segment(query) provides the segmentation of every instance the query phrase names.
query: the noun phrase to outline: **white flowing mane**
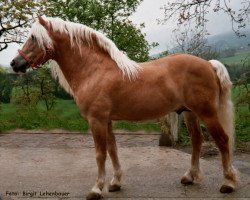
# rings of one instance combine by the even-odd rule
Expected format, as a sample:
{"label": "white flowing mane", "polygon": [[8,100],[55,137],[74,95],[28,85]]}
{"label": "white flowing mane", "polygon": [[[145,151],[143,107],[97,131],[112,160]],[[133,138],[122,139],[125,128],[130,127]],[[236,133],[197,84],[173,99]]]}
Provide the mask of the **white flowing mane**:
{"label": "white flowing mane", "polygon": [[[79,49],[83,41],[87,41],[90,45],[93,41],[92,35],[95,35],[96,37],[97,44],[108,53],[113,60],[117,63],[117,65],[124,75],[131,79],[136,78],[138,71],[140,67],[137,63],[128,58],[122,51],[120,51],[114,43],[100,32],[96,31],[91,28],[81,24],[67,21],[63,21],[62,19],[58,18],[42,17],[51,24],[52,31],[58,31],[62,33],[67,33],[70,39],[71,45],[78,45]],[[53,42],[48,33],[46,29],[38,21],[33,24],[31,29],[30,34],[35,36],[39,45],[45,50],[44,45],[50,45],[53,49]],[[66,91],[72,94],[72,92],[61,70],[56,62],[52,61],[51,64],[52,69],[52,73],[54,77],[59,79],[60,84],[66,89]]]}

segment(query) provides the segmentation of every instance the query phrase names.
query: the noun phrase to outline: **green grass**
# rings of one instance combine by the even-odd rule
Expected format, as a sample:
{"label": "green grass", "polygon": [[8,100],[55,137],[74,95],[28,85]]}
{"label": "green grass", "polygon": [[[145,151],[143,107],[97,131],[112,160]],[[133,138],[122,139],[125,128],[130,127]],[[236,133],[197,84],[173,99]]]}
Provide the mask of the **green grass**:
{"label": "green grass", "polygon": [[51,129],[62,128],[67,130],[76,131],[87,131],[88,127],[87,122],[81,116],[78,108],[73,101],[69,100],[58,100],[58,101],[54,109],[50,111],[46,111],[44,104],[39,104],[35,107],[17,107],[13,104],[1,104],[0,119],[1,122],[0,127],[0,131],[5,131],[17,128],[30,129]]}
{"label": "green grass", "polygon": [[235,117],[235,124],[236,136],[236,140],[239,145],[242,143],[249,141],[250,141],[250,113],[247,105],[243,106],[239,107],[241,108],[236,108],[236,113],[237,113]]}
{"label": "green grass", "polygon": [[[89,128],[86,120],[81,117],[79,109],[76,105],[73,100],[58,100],[53,110],[47,112],[45,106],[41,103],[35,107],[27,108],[17,107],[13,104],[0,104],[0,132],[11,130],[18,128],[29,129],[57,129],[59,128],[71,131],[75,131],[86,132]],[[241,105],[235,109],[235,117],[236,139],[238,144],[250,141],[250,113],[248,109],[247,105]],[[160,132],[160,127],[159,122],[153,121],[142,122],[138,123],[134,123],[122,121],[118,121],[113,123],[114,129],[121,129],[129,131],[140,131],[142,130],[148,132]],[[179,132],[179,142],[183,144],[190,144],[190,140],[185,126],[183,125]],[[240,91],[234,88],[232,95],[234,101]]]}
{"label": "green grass", "polygon": [[219,59],[222,63],[230,65],[233,64],[237,64],[241,63],[248,57],[250,57],[250,51],[246,51],[242,52],[238,52],[234,55],[236,56],[221,58]]}
{"label": "green grass", "polygon": [[[50,111],[46,111],[45,106],[41,103],[34,107],[27,108],[17,107],[13,104],[1,104],[0,117],[1,124],[0,125],[0,130],[2,132],[18,128],[27,129],[57,129],[59,128],[71,131],[75,131],[86,132],[89,128],[86,120],[81,117],[79,109],[73,100],[57,100],[55,107]],[[118,121],[113,124],[114,129],[121,129],[129,131],[138,131],[143,130],[147,132],[160,132],[160,127],[158,124],[158,122],[152,121],[137,123],[133,123],[122,121]]]}
{"label": "green grass", "polygon": [[[247,104],[242,104],[240,105],[235,107],[235,132],[237,144],[240,145],[242,143],[250,141],[250,112]],[[240,90],[237,86],[237,88],[234,87],[232,91],[232,98],[234,102],[235,102],[241,91]]]}

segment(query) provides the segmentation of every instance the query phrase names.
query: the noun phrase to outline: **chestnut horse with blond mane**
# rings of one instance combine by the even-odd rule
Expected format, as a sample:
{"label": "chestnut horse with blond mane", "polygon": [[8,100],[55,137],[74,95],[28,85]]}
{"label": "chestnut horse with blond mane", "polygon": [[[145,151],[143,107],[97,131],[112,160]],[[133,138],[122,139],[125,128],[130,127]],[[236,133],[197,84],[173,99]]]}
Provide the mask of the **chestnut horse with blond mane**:
{"label": "chestnut horse with blond mane", "polygon": [[234,137],[233,107],[230,96],[231,86],[230,78],[224,65],[215,60],[207,61],[194,56],[183,54],[172,55],[156,60],[143,63],[137,63],[131,60],[117,48],[115,44],[101,33],[83,25],[66,21],[56,18],[39,17],[30,30],[30,34],[19,53],[10,63],[15,72],[25,72],[28,67],[36,68],[40,65],[51,59],[51,66],[54,77],[59,79],[60,84],[73,96],[80,109],[81,115],[85,116],[90,126],[95,144],[98,172],[96,182],[90,193],[88,194],[87,199],[102,199],[102,192],[105,182],[105,163],[108,152],[112,161],[114,172],[109,187],[110,192],[121,190],[121,182],[122,172],[117,153],[115,137],[112,131],[112,120],[121,120],[136,121],[157,119],[171,112],[183,111],[184,118],[192,141],[193,150],[190,167],[181,179],[181,183],[190,184],[201,178],[199,160],[202,143],[202,137],[199,122],[203,121],[218,147],[221,153],[224,176],[224,182],[220,189],[221,193],[231,193],[236,187],[236,172],[232,165],[232,156]]}

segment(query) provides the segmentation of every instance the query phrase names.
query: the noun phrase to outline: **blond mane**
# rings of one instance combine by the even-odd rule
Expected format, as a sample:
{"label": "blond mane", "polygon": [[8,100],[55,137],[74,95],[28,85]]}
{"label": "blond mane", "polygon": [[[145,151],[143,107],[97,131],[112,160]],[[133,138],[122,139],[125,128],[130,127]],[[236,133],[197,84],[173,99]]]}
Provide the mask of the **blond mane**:
{"label": "blond mane", "polygon": [[[110,56],[116,63],[118,67],[122,72],[122,73],[130,79],[136,78],[139,68],[140,68],[138,64],[130,59],[121,51],[117,47],[113,42],[101,33],[91,28],[81,24],[67,21],[57,18],[44,17],[44,19],[50,23],[53,31],[57,31],[68,34],[72,46],[76,44],[79,48],[79,52],[83,41],[87,41],[90,45],[93,41],[93,34],[96,38],[97,45],[108,53]],[[46,29],[38,21],[33,24],[30,33],[35,36],[39,45],[44,49],[45,49],[44,45],[50,45],[53,49],[53,42],[48,33]],[[52,69],[54,77],[57,78],[66,80],[62,73],[59,69],[54,69],[60,67],[53,61]],[[70,90],[66,89],[68,92]]]}

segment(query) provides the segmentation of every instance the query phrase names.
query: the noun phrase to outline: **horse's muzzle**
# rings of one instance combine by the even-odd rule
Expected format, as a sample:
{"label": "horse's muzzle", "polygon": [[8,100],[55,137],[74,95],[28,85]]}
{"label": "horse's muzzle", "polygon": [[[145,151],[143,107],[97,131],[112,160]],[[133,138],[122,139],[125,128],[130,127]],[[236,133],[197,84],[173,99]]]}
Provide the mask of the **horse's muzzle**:
{"label": "horse's muzzle", "polygon": [[10,63],[11,66],[14,72],[18,73],[19,72],[25,73],[29,64],[29,63],[20,56],[17,56],[17,57],[13,59]]}

